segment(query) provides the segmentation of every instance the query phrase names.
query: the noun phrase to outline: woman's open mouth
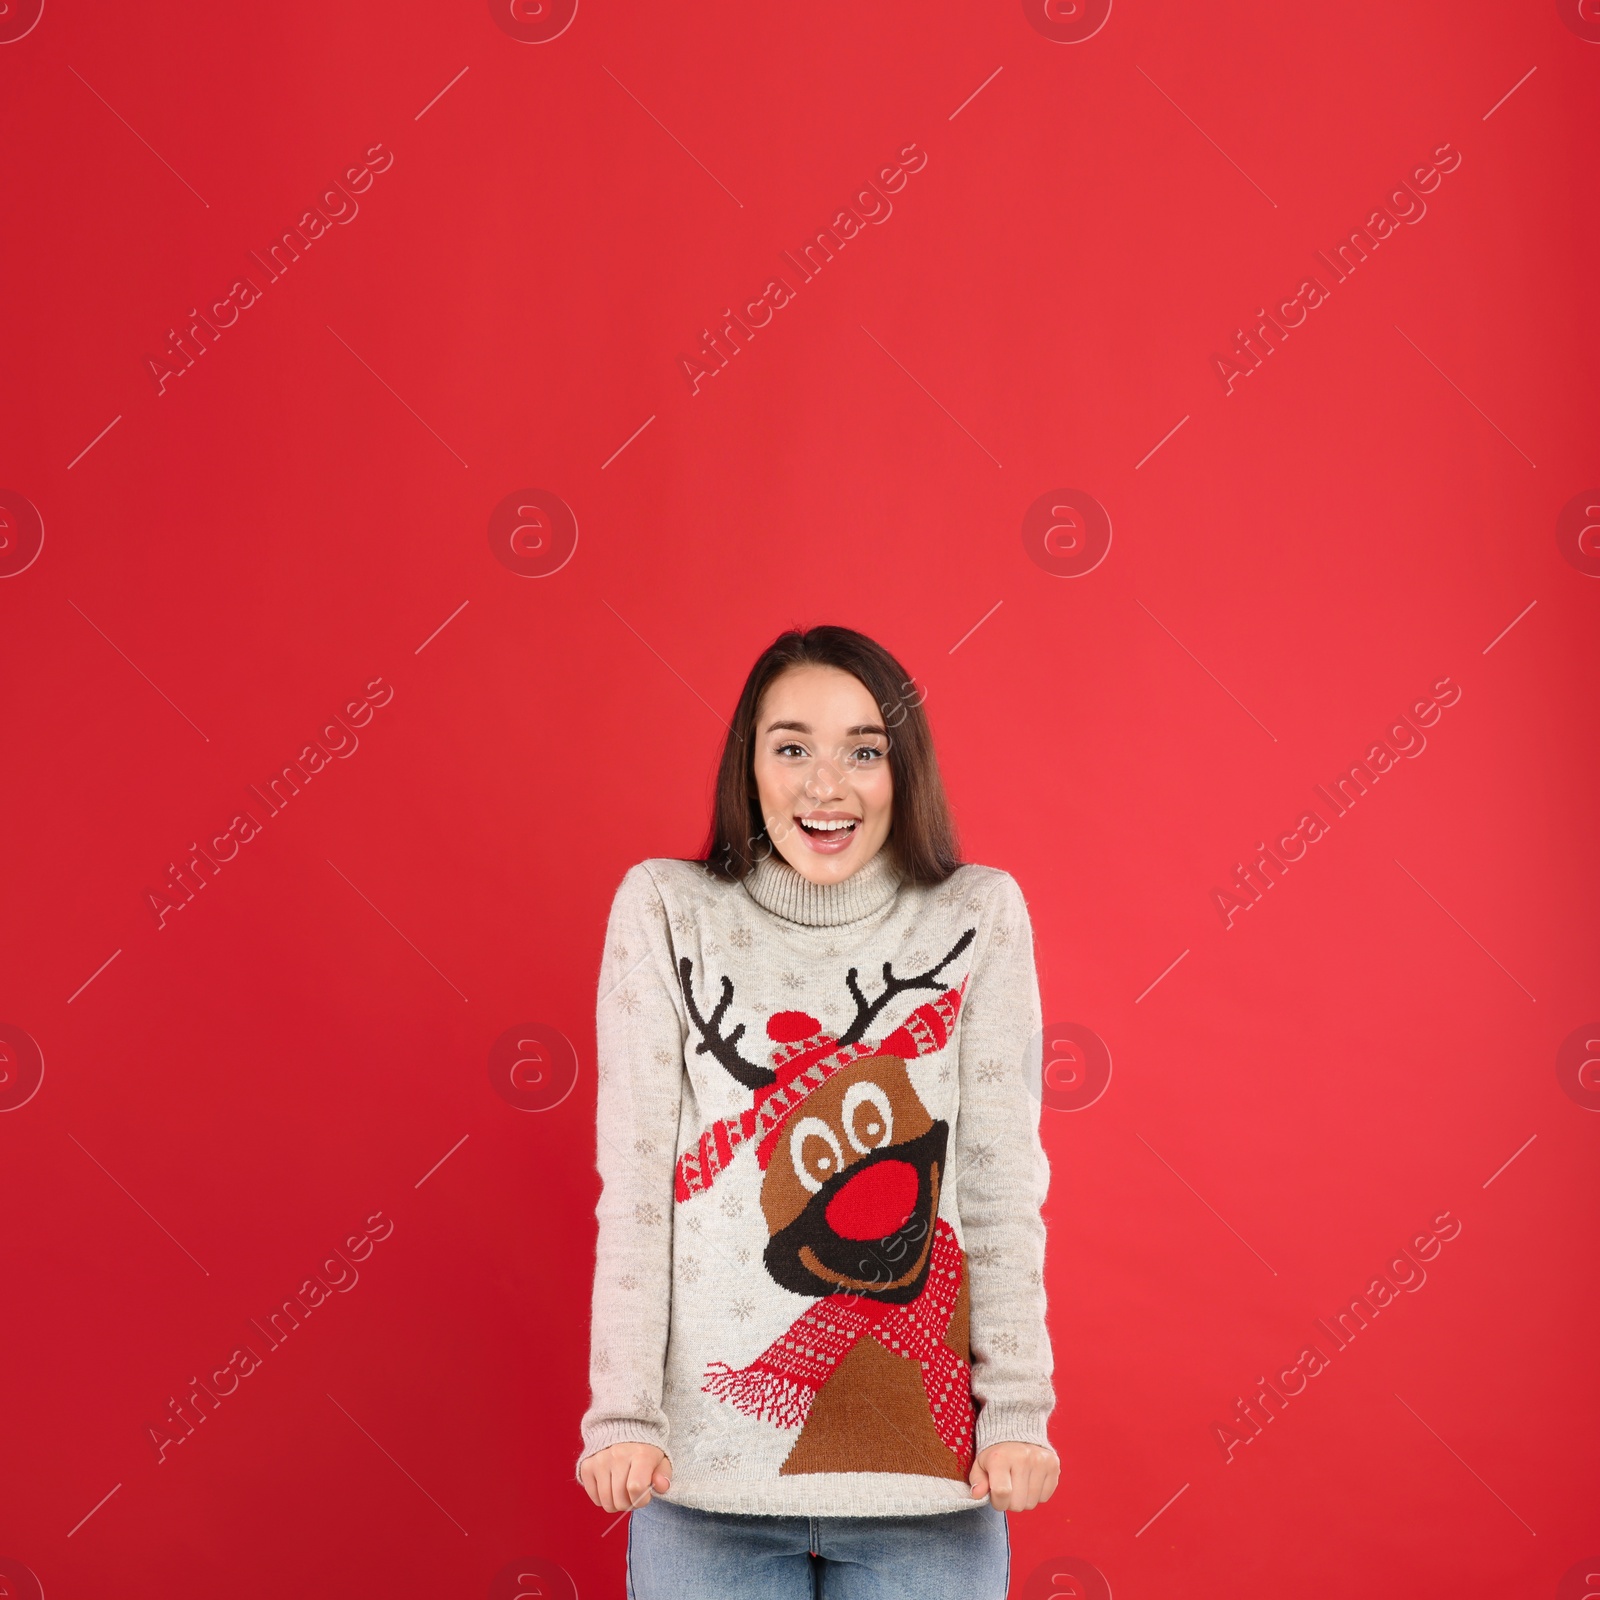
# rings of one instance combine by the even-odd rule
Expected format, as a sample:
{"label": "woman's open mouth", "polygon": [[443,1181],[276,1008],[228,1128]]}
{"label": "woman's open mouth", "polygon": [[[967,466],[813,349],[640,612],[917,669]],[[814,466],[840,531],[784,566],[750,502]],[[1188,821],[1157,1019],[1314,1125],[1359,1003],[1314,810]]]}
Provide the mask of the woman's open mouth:
{"label": "woman's open mouth", "polygon": [[837,818],[806,819],[799,817],[794,818],[810,849],[820,853],[839,853],[848,847],[860,825],[860,819],[842,816]]}

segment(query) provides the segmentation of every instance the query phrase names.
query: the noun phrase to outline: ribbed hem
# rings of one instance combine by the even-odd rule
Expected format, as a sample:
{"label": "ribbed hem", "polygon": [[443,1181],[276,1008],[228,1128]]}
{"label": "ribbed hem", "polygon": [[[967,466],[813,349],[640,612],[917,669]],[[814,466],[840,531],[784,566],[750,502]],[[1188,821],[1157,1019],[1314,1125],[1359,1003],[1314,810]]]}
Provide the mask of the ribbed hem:
{"label": "ribbed hem", "polygon": [[980,1412],[975,1430],[974,1455],[991,1445],[1002,1442],[1015,1442],[1035,1444],[1053,1450],[1047,1427],[1049,1413],[1036,1407],[1019,1405],[1003,1406],[987,1403]]}
{"label": "ribbed hem", "polygon": [[691,1467],[674,1475],[671,1488],[661,1499],[700,1510],[756,1515],[848,1517],[917,1516],[965,1510],[990,1504],[988,1496],[973,1498],[970,1483],[918,1475],[862,1472],[802,1474],[755,1481],[732,1474],[697,1472]]}
{"label": "ribbed hem", "polygon": [[668,1453],[666,1429],[652,1427],[648,1424],[625,1418],[621,1418],[592,1425],[583,1431],[583,1450],[574,1468],[574,1474],[577,1479],[582,1460],[612,1445],[627,1442],[651,1445]]}
{"label": "ribbed hem", "polygon": [[815,884],[775,851],[759,861],[742,883],[749,895],[766,910],[788,921],[809,926],[836,926],[859,920],[883,908],[892,900],[900,885],[900,876],[885,845],[850,876],[835,883]]}

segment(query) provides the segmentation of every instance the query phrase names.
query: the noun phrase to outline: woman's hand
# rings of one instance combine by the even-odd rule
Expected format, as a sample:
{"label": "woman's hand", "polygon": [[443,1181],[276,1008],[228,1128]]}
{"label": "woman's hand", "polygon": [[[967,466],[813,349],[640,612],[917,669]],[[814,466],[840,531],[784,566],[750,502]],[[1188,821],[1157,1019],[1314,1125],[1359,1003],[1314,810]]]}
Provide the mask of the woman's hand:
{"label": "woman's hand", "polygon": [[638,1442],[621,1442],[585,1457],[579,1465],[579,1479],[595,1504],[607,1512],[617,1513],[637,1508],[650,1500],[652,1490],[664,1494],[671,1486],[671,1461],[658,1447]]}
{"label": "woman's hand", "polygon": [[969,1476],[975,1499],[988,1493],[992,1505],[1002,1511],[1026,1511],[1049,1499],[1056,1489],[1059,1475],[1059,1461],[1053,1450],[1033,1444],[1017,1442],[999,1442],[986,1447],[977,1457]]}

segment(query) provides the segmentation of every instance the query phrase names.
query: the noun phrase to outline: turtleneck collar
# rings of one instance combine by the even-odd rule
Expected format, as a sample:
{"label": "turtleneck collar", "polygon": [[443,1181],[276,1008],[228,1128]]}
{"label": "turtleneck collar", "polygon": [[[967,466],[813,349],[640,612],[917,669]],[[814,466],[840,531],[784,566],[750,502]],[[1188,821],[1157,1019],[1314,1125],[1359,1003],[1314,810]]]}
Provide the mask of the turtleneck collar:
{"label": "turtleneck collar", "polygon": [[775,851],[759,861],[742,883],[753,899],[766,910],[787,921],[810,926],[836,926],[862,919],[890,903],[902,881],[886,846],[880,848],[865,864],[839,883],[813,884]]}

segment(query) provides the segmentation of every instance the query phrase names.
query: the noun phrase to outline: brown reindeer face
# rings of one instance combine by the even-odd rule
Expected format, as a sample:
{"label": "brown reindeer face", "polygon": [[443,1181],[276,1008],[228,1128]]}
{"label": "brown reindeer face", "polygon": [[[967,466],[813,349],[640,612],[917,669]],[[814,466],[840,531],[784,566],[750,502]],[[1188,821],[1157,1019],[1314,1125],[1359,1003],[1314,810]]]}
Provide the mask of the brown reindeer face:
{"label": "brown reindeer face", "polygon": [[[740,1046],[746,1023],[725,1026],[734,986],[725,974],[709,1016],[696,997],[691,957],[679,957],[677,969],[686,1012],[701,1037],[695,1053],[708,1055],[756,1098],[749,1110],[719,1119],[676,1163],[675,1196],[681,1202],[704,1190],[747,1142],[755,1141],[765,1170],[761,1202],[770,1237],[763,1260],[773,1281],[795,1293],[816,1298],[851,1292],[896,1305],[913,1301],[927,1281],[949,1131],[947,1122],[933,1120],[911,1084],[905,1060],[946,1046],[967,979],[950,986],[939,975],[973,943],[977,929],[968,927],[939,961],[916,975],[900,976],[884,961],[880,991],[869,1000],[852,965],[844,976],[856,1015],[836,1036],[803,1011],[776,1011],[767,1019],[767,1036],[779,1045],[770,1067],[747,1058]],[[865,1037],[887,1005],[914,990],[934,994],[876,1044]]]}
{"label": "brown reindeer face", "polygon": [[767,1167],[760,1200],[771,1239],[763,1257],[770,1275],[783,1287],[810,1297],[849,1291],[892,1303],[907,1303],[919,1293],[926,1277],[946,1150],[948,1124],[932,1119],[913,1088],[902,1058],[885,1054],[865,1058],[837,1073],[798,1106],[781,1131]]}

